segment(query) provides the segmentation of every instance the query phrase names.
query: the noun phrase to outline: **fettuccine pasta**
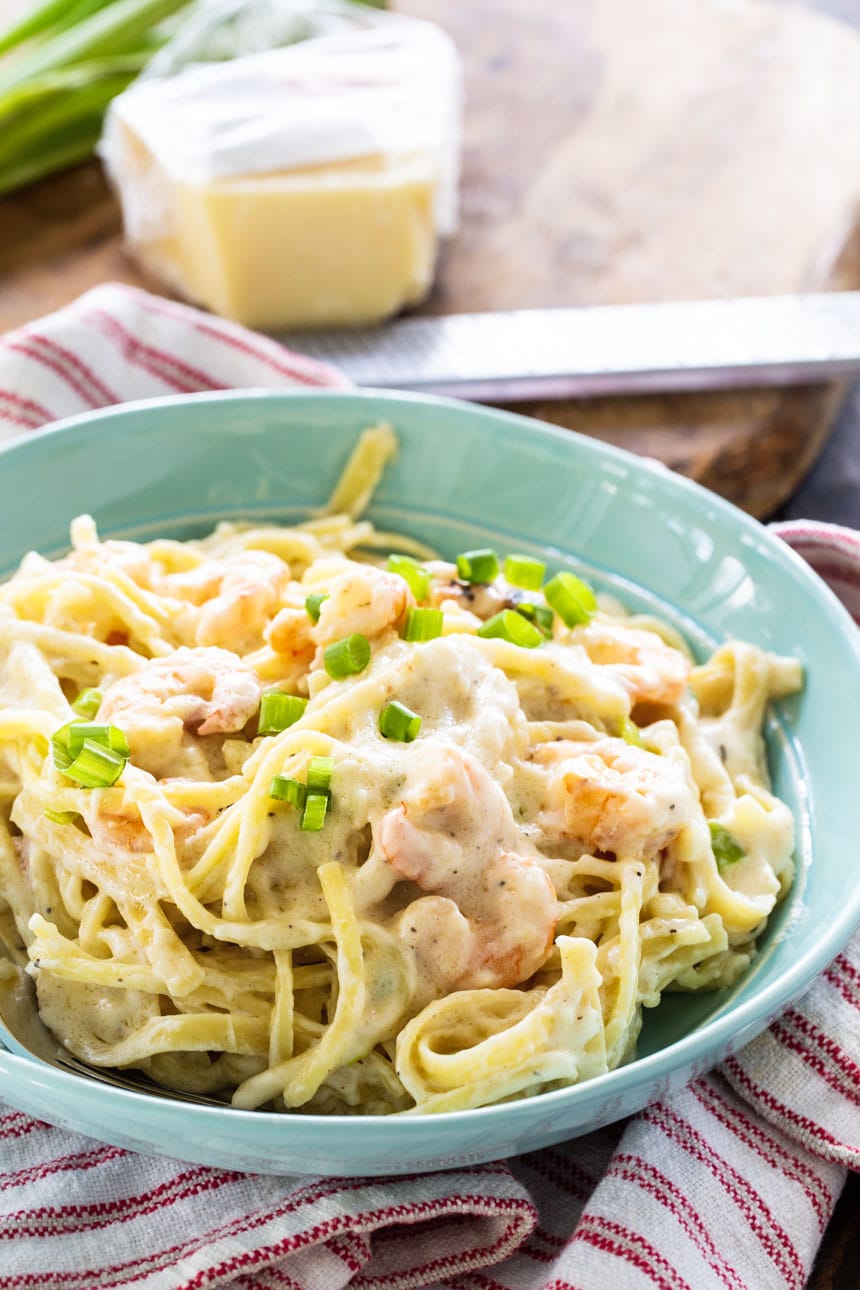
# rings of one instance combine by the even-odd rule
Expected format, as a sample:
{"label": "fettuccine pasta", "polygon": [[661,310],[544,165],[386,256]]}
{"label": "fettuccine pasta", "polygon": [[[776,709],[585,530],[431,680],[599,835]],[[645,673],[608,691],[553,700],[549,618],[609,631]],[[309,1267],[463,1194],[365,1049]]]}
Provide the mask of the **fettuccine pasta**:
{"label": "fettuccine pasta", "polygon": [[452,564],[359,518],[396,441],[385,426],[364,433],[330,512],[293,527],[222,524],[203,541],[102,541],[89,517],[73,522],[71,553],[53,562],[31,552],[0,594],[0,928],[36,981],[42,1019],[75,1055],[94,1065],[135,1068],[163,1086],[221,1096],[237,1107],[365,1114],[462,1110],[576,1083],[611,1069],[633,1057],[642,1014],[667,992],[728,986],[752,961],[757,934],[792,881],[793,816],[769,787],[762,728],[768,701],[800,688],[800,666],[746,643],[728,642],[700,664],[668,624],[626,611],[567,572],[548,574],[529,557],[474,550]]}

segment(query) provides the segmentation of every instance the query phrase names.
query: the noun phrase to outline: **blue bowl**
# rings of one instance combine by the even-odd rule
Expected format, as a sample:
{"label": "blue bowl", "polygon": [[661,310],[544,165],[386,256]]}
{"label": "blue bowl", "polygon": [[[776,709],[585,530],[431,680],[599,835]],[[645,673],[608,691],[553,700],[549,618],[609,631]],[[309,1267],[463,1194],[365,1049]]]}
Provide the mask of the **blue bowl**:
{"label": "blue bowl", "polygon": [[798,825],[798,875],[791,893],[773,915],[753,966],[730,991],[667,998],[647,1014],[636,1061],[582,1085],[503,1105],[430,1117],[356,1118],[250,1112],[188,1104],[112,1089],[0,1049],[0,1098],[36,1116],[121,1146],[207,1164],[267,1173],[398,1174],[508,1156],[574,1136],[634,1112],[682,1085],[751,1039],[831,961],[860,920],[860,890],[849,840],[860,836],[860,741],[857,737],[860,688],[860,635],[839,602],[798,557],[749,516],[661,467],[591,440],[513,415],[457,402],[370,392],[309,393],[235,392],[152,401],[80,416],[0,452],[0,572],[9,573],[30,547],[54,555],[67,548],[69,521],[80,512],[93,513],[103,534],[141,539],[201,534],[223,518],[296,521],[326,500],[362,427],[383,418],[395,425],[402,446],[373,501],[370,516],[379,527],[419,536],[446,554],[481,544],[548,555],[552,564],[576,568],[634,608],[656,612],[674,623],[701,652],[731,636],[801,659],[808,677],[803,694],[783,703],[769,725],[768,742],[776,791],[792,806]]}

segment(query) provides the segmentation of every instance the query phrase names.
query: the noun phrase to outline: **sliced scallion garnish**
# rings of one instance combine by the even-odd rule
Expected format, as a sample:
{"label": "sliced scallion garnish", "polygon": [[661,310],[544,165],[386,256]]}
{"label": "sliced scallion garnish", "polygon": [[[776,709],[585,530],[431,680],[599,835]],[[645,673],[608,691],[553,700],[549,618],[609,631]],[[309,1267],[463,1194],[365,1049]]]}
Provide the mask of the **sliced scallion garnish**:
{"label": "sliced scallion garnish", "polygon": [[349,636],[331,644],[325,649],[323,659],[325,670],[331,678],[336,680],[359,674],[366,668],[370,660],[371,652],[368,639],[360,633],[354,633]]}
{"label": "sliced scallion garnish", "polygon": [[323,827],[329,803],[328,794],[308,792],[305,801],[301,824],[301,830],[306,831],[320,831]]}
{"label": "sliced scallion garnish", "polygon": [[499,574],[499,559],[497,553],[489,548],[484,548],[467,551],[456,556],[456,564],[458,576],[461,581],[485,584],[492,582]]}
{"label": "sliced scallion garnish", "polygon": [[127,757],[91,739],[87,739],[78,753],[62,773],[68,778],[86,788],[103,788],[112,786],[120,777],[127,763]]}
{"label": "sliced scallion garnish", "polygon": [[505,579],[509,584],[528,590],[537,590],[541,588],[546,571],[545,563],[534,558],[518,554],[512,554],[505,557],[503,569]]}
{"label": "sliced scallion garnish", "polygon": [[56,811],[45,807],[43,812],[44,816],[53,823],[60,825],[65,825],[73,823],[80,817],[79,812],[71,810],[63,811]]}
{"label": "sliced scallion garnish", "polygon": [[69,744],[69,732],[74,722],[70,722],[57,730],[51,737],[51,745],[54,767],[60,771],[64,771],[73,760]]}
{"label": "sliced scallion garnish", "polygon": [[589,621],[596,610],[597,604],[595,593],[589,585],[570,572],[564,571],[555,575],[544,587],[545,600],[569,628]]}
{"label": "sliced scallion garnish", "polygon": [[389,556],[387,566],[388,571],[397,574],[407,582],[414,597],[418,603],[427,597],[430,587],[430,574],[420,563],[411,557],[396,553]]}
{"label": "sliced scallion garnish", "polygon": [[405,640],[412,642],[428,641],[442,635],[444,617],[441,609],[411,607],[408,611],[403,634]]}
{"label": "sliced scallion garnish", "polygon": [[728,867],[742,860],[746,853],[726,827],[715,821],[708,821],[712,848],[718,871],[722,872]]}
{"label": "sliced scallion garnish", "polygon": [[552,635],[553,611],[544,605],[537,605],[528,600],[514,604],[515,611],[528,620],[536,624],[545,638],[549,639]]}
{"label": "sliced scallion garnish", "polygon": [[55,732],[51,738],[54,767],[65,774],[80,754],[86,743],[98,745],[115,754],[125,761],[129,755],[129,746],[123,731],[115,726],[104,723],[95,723],[76,720],[66,724]]}
{"label": "sliced scallion garnish", "polygon": [[82,718],[90,720],[97,714],[102,701],[102,691],[96,688],[88,688],[83,690],[71,704],[73,710]]}
{"label": "sliced scallion garnish", "polygon": [[524,648],[535,648],[543,642],[544,636],[541,630],[516,610],[506,609],[494,615],[482,624],[476,634],[483,638],[499,638]]}
{"label": "sliced scallion garnish", "polygon": [[422,722],[421,717],[406,706],[395,700],[385,705],[380,712],[378,726],[381,735],[388,739],[405,742],[412,742],[417,736],[420,730]]}
{"label": "sliced scallion garnish", "polygon": [[316,756],[309,759],[306,778],[308,794],[329,794],[332,774],[334,769],[334,761],[331,757]]}
{"label": "sliced scallion garnish", "polygon": [[262,695],[258,719],[258,734],[263,735],[279,733],[293,725],[304,713],[308,700],[302,697],[275,690]]}
{"label": "sliced scallion garnish", "polygon": [[321,604],[329,597],[326,593],[315,594],[307,595],[305,602],[306,611],[314,624],[319,621]]}
{"label": "sliced scallion garnish", "polygon": [[105,723],[82,722],[72,722],[68,728],[68,747],[72,758],[76,757],[87,742],[96,743],[128,759],[130,750],[127,739],[123,731],[117,726]]}
{"label": "sliced scallion garnish", "polygon": [[305,785],[292,778],[279,774],[273,777],[270,783],[269,796],[275,800],[282,801],[299,808],[304,808],[307,791]]}
{"label": "sliced scallion garnish", "polygon": [[552,633],[554,614],[553,610],[547,606],[540,605],[536,605],[534,618],[538,626],[543,632],[545,636],[551,637]]}
{"label": "sliced scallion garnish", "polygon": [[645,746],[641,736],[640,729],[629,716],[625,716],[621,720],[620,724],[619,735],[624,741],[633,746],[641,747]]}

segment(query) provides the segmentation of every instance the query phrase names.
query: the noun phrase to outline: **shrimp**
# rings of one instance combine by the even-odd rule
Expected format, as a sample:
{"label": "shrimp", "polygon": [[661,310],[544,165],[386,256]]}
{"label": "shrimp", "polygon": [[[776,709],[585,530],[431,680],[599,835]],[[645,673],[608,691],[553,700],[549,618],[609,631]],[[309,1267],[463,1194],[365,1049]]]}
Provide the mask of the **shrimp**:
{"label": "shrimp", "polygon": [[285,607],[278,612],[265,633],[265,640],[272,650],[279,655],[284,662],[294,664],[304,671],[310,666],[315,650],[315,642],[312,623],[305,609]]}
{"label": "shrimp", "polygon": [[121,571],[144,589],[152,590],[157,572],[157,567],[148,554],[146,547],[134,542],[112,539],[100,541],[94,520],[89,516],[79,516],[72,522],[71,529],[73,548],[67,555],[56,562],[54,567],[82,572],[99,574],[105,569]]}
{"label": "shrimp", "polygon": [[576,641],[584,647],[590,659],[616,675],[630,695],[632,703],[644,702],[656,704],[675,705],[683,695],[692,667],[690,660],[679,650],[668,645],[656,632],[629,627],[617,628],[605,623],[592,622],[577,631]]}
{"label": "shrimp", "polygon": [[589,849],[629,857],[651,856],[669,843],[692,818],[693,805],[687,780],[678,762],[630,744],[621,739],[609,737],[592,741],[577,742],[561,740],[539,746],[534,753],[534,763],[551,768],[548,811],[542,813],[541,823],[546,831],[570,838]]}
{"label": "shrimp", "polygon": [[193,569],[168,575],[162,583],[166,592],[201,609],[194,630],[194,642],[201,646],[223,646],[238,654],[245,654],[260,646],[264,632],[278,611],[290,579],[290,568],[277,556],[266,551],[244,550],[218,559],[208,560]]}
{"label": "shrimp", "polygon": [[332,580],[328,596],[321,604],[319,619],[316,629],[316,641],[323,647],[350,634],[359,633],[370,639],[377,638],[387,631],[396,629],[415,601],[404,578],[368,565],[356,567]]}
{"label": "shrimp", "polygon": [[[99,848],[112,854],[119,849],[136,853],[147,853],[153,850],[152,837],[138,814],[114,811],[102,811],[95,804],[93,809],[86,811],[84,818],[94,843]],[[195,832],[209,822],[209,814],[199,809],[187,809],[181,812],[175,807],[177,817],[173,827],[177,842],[184,842]]]}
{"label": "shrimp", "polygon": [[263,688],[256,674],[234,653],[215,647],[190,649],[182,647],[169,656],[150,660],[136,672],[121,678],[105,689],[98,716],[101,721],[110,721],[122,728],[129,742],[133,762],[154,774],[178,772],[173,764],[180,752],[186,730],[199,736],[239,732],[259,708]]}
{"label": "shrimp", "polygon": [[549,877],[536,861],[513,850],[517,830],[504,793],[477,761],[457,748],[447,747],[424,759],[399,807],[384,815],[378,829],[378,844],[387,863],[402,878],[411,880],[429,895],[412,902],[398,919],[398,932],[415,947],[416,956],[437,987],[446,976],[448,989],[497,988],[515,985],[529,978],[544,962],[552,944],[558,915],[557,895]]}

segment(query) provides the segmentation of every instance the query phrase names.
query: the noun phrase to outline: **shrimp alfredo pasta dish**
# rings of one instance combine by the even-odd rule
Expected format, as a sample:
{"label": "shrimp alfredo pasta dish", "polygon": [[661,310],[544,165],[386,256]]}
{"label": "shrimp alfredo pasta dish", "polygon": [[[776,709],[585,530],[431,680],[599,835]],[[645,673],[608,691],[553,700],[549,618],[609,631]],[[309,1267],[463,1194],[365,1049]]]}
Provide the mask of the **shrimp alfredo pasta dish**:
{"label": "shrimp alfredo pasta dish", "polygon": [[733,982],[751,961],[757,934],[792,879],[793,817],[770,791],[761,726],[767,702],[801,686],[798,664],[731,641],[698,666],[674,630],[654,618],[629,614],[576,577],[514,552],[465,551],[451,564],[358,518],[395,443],[388,426],[365,431],[326,514],[296,527],[222,525],[205,541],[101,541],[87,516],[73,522],[71,554],[52,562],[32,552],[0,591],[0,928],[35,980],[42,1019],[73,1053],[95,1066],[134,1067],[164,1086],[231,1098],[235,1107],[338,1113],[458,1110],[588,1080],[633,1056],[643,1007],[656,1006],[664,990],[716,988]]}

